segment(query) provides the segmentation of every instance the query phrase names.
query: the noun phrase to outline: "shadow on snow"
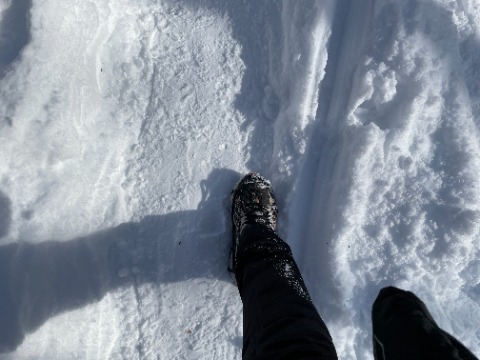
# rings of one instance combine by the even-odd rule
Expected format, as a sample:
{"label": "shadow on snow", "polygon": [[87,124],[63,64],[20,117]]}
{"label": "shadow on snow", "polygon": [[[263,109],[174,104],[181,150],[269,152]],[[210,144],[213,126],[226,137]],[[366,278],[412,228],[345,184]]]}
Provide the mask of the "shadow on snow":
{"label": "shadow on snow", "polygon": [[[216,169],[201,183],[202,199],[196,210],[176,212],[158,216],[149,216],[138,222],[131,222],[87,236],[67,241],[48,241],[36,244],[14,243],[0,247],[0,352],[12,351],[21,344],[26,334],[38,328],[50,318],[60,313],[78,308],[101,299],[109,292],[121,287],[135,287],[145,283],[158,284],[176,282],[194,278],[215,278],[226,282],[230,280],[226,267],[230,243],[228,213],[229,193],[240,175],[232,170]],[[2,196],[0,200],[0,214],[9,213],[9,200]]]}
{"label": "shadow on snow", "polygon": [[13,0],[8,8],[3,11],[2,18],[0,25],[0,79],[3,77],[4,69],[8,67],[19,55],[21,51],[30,40],[29,26],[29,12],[32,5],[32,0]]}

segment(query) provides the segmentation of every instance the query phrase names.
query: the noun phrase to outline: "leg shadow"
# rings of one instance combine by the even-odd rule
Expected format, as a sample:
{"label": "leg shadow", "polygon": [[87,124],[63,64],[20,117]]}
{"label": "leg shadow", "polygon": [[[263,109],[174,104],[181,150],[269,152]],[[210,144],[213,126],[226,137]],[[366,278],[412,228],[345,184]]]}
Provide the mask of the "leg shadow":
{"label": "leg shadow", "polygon": [[[196,210],[177,212],[159,216],[149,216],[138,222],[125,223],[113,228],[87,236],[67,241],[48,241],[37,244],[15,243],[0,247],[0,352],[13,351],[21,344],[26,334],[32,332],[43,324],[51,317],[66,311],[76,309],[101,299],[109,292],[120,287],[137,286],[146,283],[158,284],[176,282],[198,277],[213,278],[229,281],[229,276],[226,270],[230,237],[228,217],[229,193],[240,175],[232,170],[218,169],[212,172],[207,179],[201,182],[202,200]],[[3,202],[0,196],[0,210]]]}

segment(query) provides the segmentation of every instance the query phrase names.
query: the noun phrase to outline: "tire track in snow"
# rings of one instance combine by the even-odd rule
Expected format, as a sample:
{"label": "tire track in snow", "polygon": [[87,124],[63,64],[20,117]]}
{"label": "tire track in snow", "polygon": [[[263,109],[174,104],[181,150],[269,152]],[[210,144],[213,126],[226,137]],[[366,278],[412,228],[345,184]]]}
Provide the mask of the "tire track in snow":
{"label": "tire track in snow", "polygon": [[[335,224],[341,213],[339,209],[342,195],[339,191],[349,180],[348,176],[340,176],[339,171],[350,166],[341,160],[346,155],[342,146],[343,131],[341,119],[345,114],[345,105],[348,100],[349,83],[352,77],[356,62],[361,53],[363,41],[369,28],[369,21],[372,11],[373,2],[354,3],[347,0],[335,4],[330,23],[332,33],[326,50],[328,54],[328,62],[325,68],[326,73],[318,89],[319,104],[309,140],[305,161],[295,185],[296,192],[289,211],[290,236],[293,240],[293,250],[298,259],[312,296],[322,316],[328,324],[340,357],[344,356],[345,338],[335,325],[342,319],[344,311],[341,305],[341,297],[338,284],[333,277],[335,256],[332,241],[335,235]],[[351,323],[341,321],[340,328],[351,328]]]}
{"label": "tire track in snow", "polygon": [[331,21],[335,7],[334,2],[324,2],[320,4],[314,1],[305,1],[300,3],[292,2],[282,2],[281,21],[282,26],[280,59],[271,72],[277,76],[270,78],[272,88],[279,98],[280,110],[274,124],[274,140],[271,169],[274,178],[282,188],[284,181],[290,189],[294,178],[301,167],[310,133],[309,129],[314,121],[318,103],[318,87],[325,74],[324,70],[327,63],[327,43],[331,33]]}

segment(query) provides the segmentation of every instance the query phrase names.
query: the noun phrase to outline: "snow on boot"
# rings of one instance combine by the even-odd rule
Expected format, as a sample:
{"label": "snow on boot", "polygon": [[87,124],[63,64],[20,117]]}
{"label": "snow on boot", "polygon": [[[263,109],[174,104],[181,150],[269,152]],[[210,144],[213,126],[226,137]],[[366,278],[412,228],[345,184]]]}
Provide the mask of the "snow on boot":
{"label": "snow on boot", "polygon": [[240,245],[240,237],[247,224],[259,224],[264,225],[274,231],[276,231],[278,210],[270,182],[259,174],[254,173],[250,173],[237,183],[232,192],[232,206],[231,210],[233,233],[232,246],[230,254],[229,271],[235,272],[237,264],[237,252]]}

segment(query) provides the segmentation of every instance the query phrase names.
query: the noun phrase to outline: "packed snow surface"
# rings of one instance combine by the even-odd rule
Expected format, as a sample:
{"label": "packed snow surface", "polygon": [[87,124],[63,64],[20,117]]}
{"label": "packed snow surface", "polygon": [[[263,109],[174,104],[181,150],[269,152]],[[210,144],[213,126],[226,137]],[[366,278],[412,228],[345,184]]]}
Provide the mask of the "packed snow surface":
{"label": "packed snow surface", "polygon": [[279,233],[291,246],[317,308],[330,329],[340,359],[372,359],[370,306],[382,286],[393,285],[416,292],[425,302],[440,325],[480,355],[480,7],[476,0],[338,1],[104,0],[0,0],[0,300],[0,359],[240,359],[242,343],[242,306],[237,290],[226,270],[230,238],[229,191],[245,172],[258,171],[271,180],[279,203]]}

